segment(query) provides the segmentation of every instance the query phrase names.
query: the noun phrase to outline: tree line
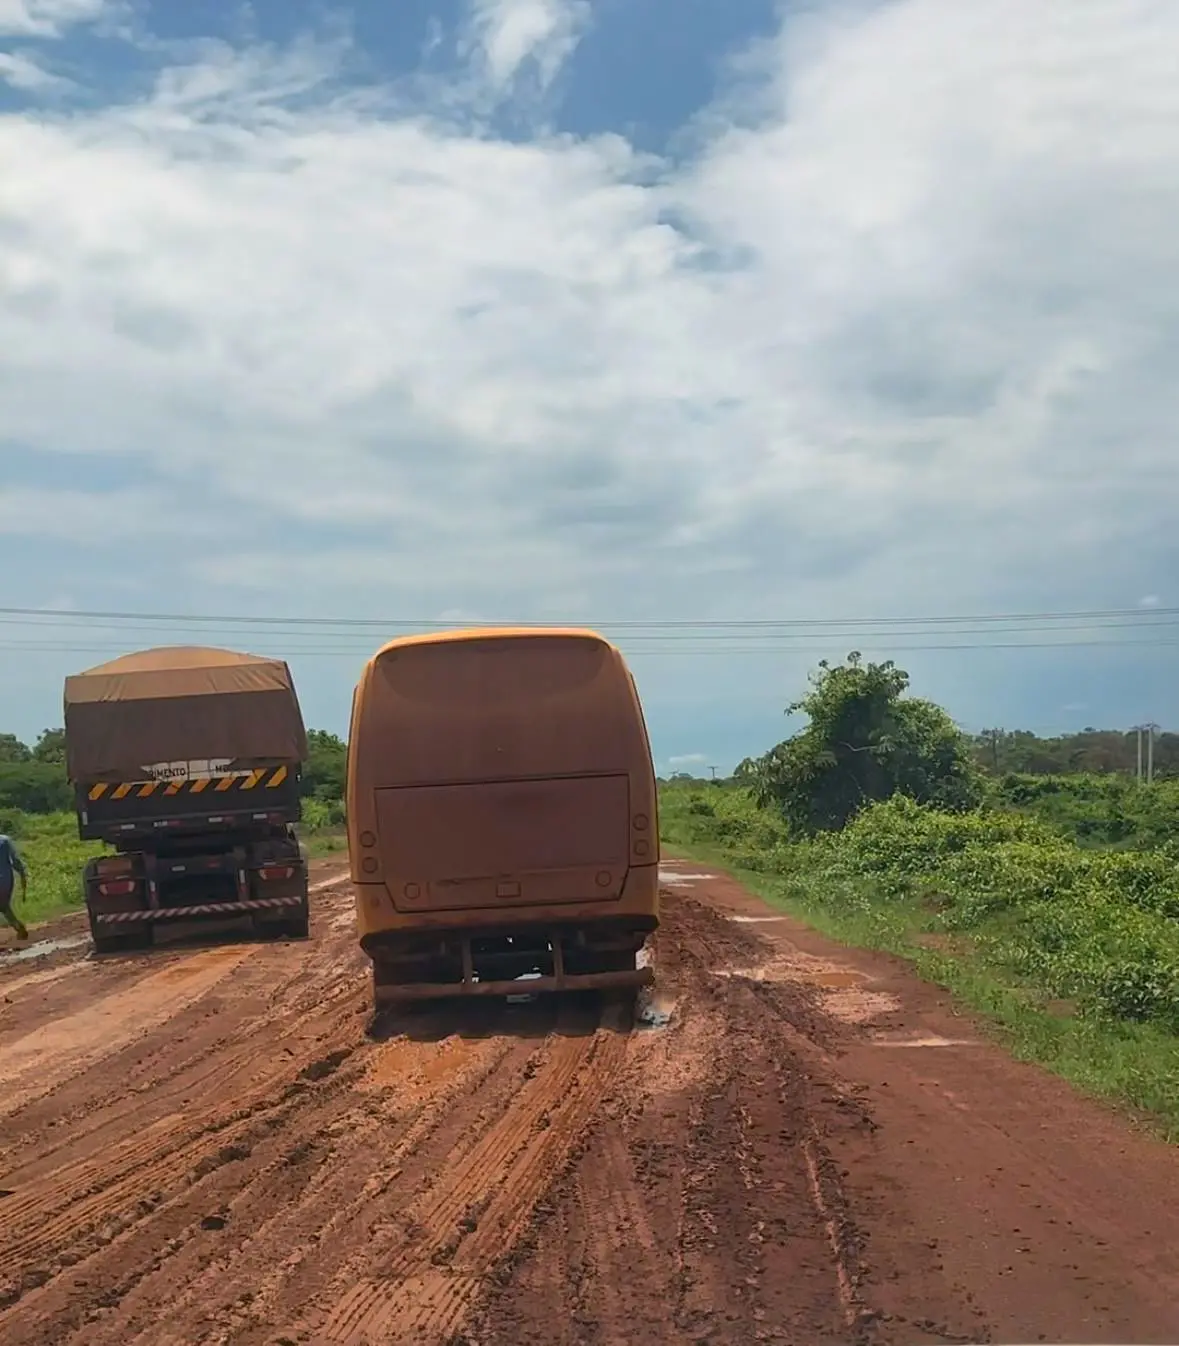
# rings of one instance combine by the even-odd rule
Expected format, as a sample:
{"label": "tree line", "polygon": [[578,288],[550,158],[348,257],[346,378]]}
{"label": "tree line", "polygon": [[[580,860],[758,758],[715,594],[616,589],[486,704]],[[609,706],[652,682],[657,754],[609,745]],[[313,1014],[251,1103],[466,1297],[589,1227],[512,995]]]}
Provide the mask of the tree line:
{"label": "tree line", "polygon": [[[1134,774],[1137,768],[1138,736],[1136,731],[1107,730],[1088,727],[1076,733],[1050,737],[1040,737],[1027,731],[993,728],[969,737],[971,754],[980,769],[997,776],[1011,773],[1041,775],[1095,774]],[[1155,735],[1153,761],[1155,777],[1179,779],[1179,733],[1164,731]],[[1144,734],[1143,739],[1144,761],[1146,749]]]}
{"label": "tree line", "polygon": [[[984,775],[998,777],[1013,775],[1052,776],[1077,775],[1136,775],[1138,759],[1138,737],[1137,732],[1087,727],[1075,733],[1046,737],[1025,730],[987,729],[978,734],[962,734],[961,739],[971,762]],[[1179,779],[1179,732],[1164,731],[1155,735],[1153,768],[1155,779]],[[668,779],[676,781],[700,780],[690,773],[675,772]],[[1143,768],[1145,772],[1146,739],[1143,735]]]}
{"label": "tree line", "polygon": [[[866,806],[900,795],[938,810],[954,812],[972,808],[988,798],[1021,808],[1045,793],[1060,794],[1063,782],[1088,783],[1079,797],[1049,801],[1059,811],[1079,808],[1088,816],[1099,805],[1111,816],[1096,819],[1114,841],[1133,823],[1125,795],[1138,760],[1138,734],[1093,729],[1046,739],[1024,731],[989,730],[974,736],[963,734],[940,705],[908,694],[909,676],[892,662],[866,662],[855,651],[840,665],[823,661],[811,677],[808,692],[786,710],[807,715],[806,727],[759,757],[746,759],[737,768],[731,782],[749,788],[760,806],[774,809],[798,836],[843,829]],[[1153,746],[1156,778],[1179,778],[1179,735],[1164,733]],[[1166,830],[1175,830],[1167,808]]]}
{"label": "tree line", "polygon": [[[0,812],[47,813],[73,809],[73,792],[66,775],[64,729],[46,728],[31,747],[12,734],[0,734]],[[308,760],[303,769],[302,790],[304,797],[330,802],[342,800],[345,791],[346,745],[338,736],[323,730],[308,730]]]}

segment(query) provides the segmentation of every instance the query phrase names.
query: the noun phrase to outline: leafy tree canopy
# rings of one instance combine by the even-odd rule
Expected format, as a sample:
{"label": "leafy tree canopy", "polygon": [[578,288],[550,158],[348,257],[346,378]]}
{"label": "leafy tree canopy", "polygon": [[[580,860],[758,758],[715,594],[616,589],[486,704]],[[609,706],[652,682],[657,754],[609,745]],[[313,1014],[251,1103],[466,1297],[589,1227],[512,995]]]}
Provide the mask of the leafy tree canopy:
{"label": "leafy tree canopy", "polygon": [[41,733],[31,753],[32,758],[38,762],[65,764],[65,733],[64,728],[46,728]]}
{"label": "leafy tree canopy", "polygon": [[810,721],[805,729],[752,762],[743,762],[737,773],[752,785],[759,803],[778,808],[792,828],[803,835],[842,828],[866,805],[899,794],[946,809],[969,808],[981,798],[981,786],[964,738],[947,714],[933,702],[906,696],[909,676],[890,661],[866,664],[855,651],[836,667],[824,661],[810,679],[810,692],[787,708],[787,715],[803,711]]}
{"label": "leafy tree canopy", "polygon": [[345,793],[346,779],[347,747],[345,742],[337,736],[325,730],[309,729],[308,734],[308,760],[303,768],[303,794],[326,801],[342,799]]}

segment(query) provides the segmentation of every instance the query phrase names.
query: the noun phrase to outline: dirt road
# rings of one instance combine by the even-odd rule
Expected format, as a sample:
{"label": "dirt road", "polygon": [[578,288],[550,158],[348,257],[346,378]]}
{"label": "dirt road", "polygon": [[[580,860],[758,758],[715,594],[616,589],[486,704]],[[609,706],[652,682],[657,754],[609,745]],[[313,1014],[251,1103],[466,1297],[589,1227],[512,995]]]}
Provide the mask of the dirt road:
{"label": "dirt road", "polygon": [[100,962],[69,942],[46,958],[0,959],[0,1342],[24,1346],[360,1346],[364,1343],[509,1346],[707,1343],[1134,1342],[1179,1342],[1179,1158],[1052,1080],[1007,1059],[934,992],[888,961],[834,949],[758,904],[729,881],[669,865],[665,923],[653,951],[660,987],[638,1027],[594,999],[421,1014],[408,1033],[369,1023],[366,965],[355,946],[348,886],[323,874],[309,942],[184,945]]}

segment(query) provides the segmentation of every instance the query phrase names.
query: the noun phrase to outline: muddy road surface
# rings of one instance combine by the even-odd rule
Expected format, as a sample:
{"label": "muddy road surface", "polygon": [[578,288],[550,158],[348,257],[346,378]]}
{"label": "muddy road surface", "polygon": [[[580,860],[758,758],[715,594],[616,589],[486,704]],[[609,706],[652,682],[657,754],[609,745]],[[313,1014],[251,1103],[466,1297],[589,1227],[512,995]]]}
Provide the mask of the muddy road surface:
{"label": "muddy road surface", "polygon": [[748,1343],[1179,1342],[1179,1164],[1174,1153],[1043,1074],[1008,1059],[936,992],[890,961],[836,949],[761,905],[728,880],[669,864],[664,924],[652,952],[660,983],[637,1021],[598,998],[419,1012],[403,1022],[371,1022],[367,967],[354,942],[350,891],[339,872],[321,871],[309,942],[180,942],[143,954],[94,960],[66,921],[42,957],[0,956],[0,1339],[15,1346],[376,1346],[622,1346],[626,1343]]}

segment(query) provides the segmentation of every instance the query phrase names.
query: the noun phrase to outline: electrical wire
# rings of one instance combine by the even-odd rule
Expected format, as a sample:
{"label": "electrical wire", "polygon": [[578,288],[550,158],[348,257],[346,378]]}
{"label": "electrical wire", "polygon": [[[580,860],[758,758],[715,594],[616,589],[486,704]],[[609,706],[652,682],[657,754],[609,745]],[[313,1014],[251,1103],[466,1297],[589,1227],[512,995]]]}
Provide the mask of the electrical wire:
{"label": "electrical wire", "polygon": [[[1147,648],[1169,648],[1179,644],[1172,636],[1179,625],[1179,608],[1162,608],[881,618],[636,620],[593,623],[596,629],[616,640],[630,658],[777,655],[831,655],[836,643],[869,650],[873,655],[951,651]],[[0,641],[0,651],[10,654],[52,653],[94,655],[126,653],[129,646],[86,638],[95,633],[211,640],[224,630],[228,641],[239,641],[250,631],[251,642],[285,658],[368,658],[383,639],[410,632],[456,630],[473,623],[462,621],[327,617],[280,617],[221,614],[39,608],[0,606],[0,627],[29,634],[34,639]],[[518,622],[509,624],[535,629],[546,623]],[[996,636],[1022,636],[1028,639],[996,640]],[[60,641],[37,639],[60,634]],[[1137,632],[1150,638],[1130,638]]]}
{"label": "electrical wire", "polygon": [[[793,619],[702,619],[597,621],[594,625],[600,628],[654,631],[669,629],[718,630],[864,628],[1010,622],[1046,624],[1069,620],[1089,622],[1115,619],[1133,625],[1155,625],[1160,617],[1179,618],[1179,608],[1160,607],[1061,612],[968,614],[957,616],[938,615],[914,617]],[[63,620],[169,623],[186,626],[198,624],[344,628],[371,628],[460,629],[477,623],[465,620],[390,618],[278,617],[260,615],[163,613],[21,607],[0,607],[0,616]],[[487,620],[486,625],[499,626],[544,627],[552,622]]]}
{"label": "electrical wire", "polygon": [[[972,642],[895,645],[870,644],[866,652],[873,655],[948,651],[1113,649],[1126,648],[1179,648],[1179,640],[1160,641],[1144,640],[1092,640],[1086,641],[1010,642]],[[727,646],[662,648],[645,648],[622,642],[620,646],[629,658],[703,657],[721,655],[728,657],[814,655],[831,657],[832,645],[789,646]],[[44,642],[0,642],[0,653],[63,653],[93,655],[129,653],[128,645],[75,645]],[[378,647],[370,643],[366,646],[256,649],[255,653],[286,659],[314,657],[367,659]]]}

